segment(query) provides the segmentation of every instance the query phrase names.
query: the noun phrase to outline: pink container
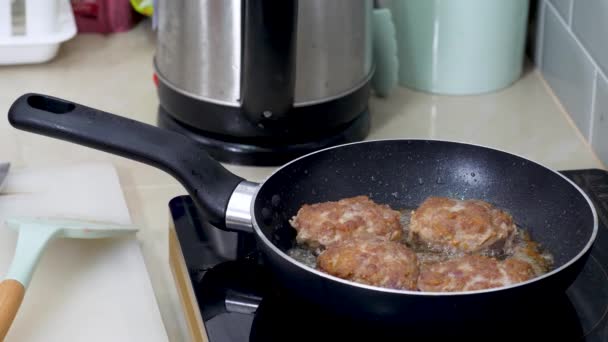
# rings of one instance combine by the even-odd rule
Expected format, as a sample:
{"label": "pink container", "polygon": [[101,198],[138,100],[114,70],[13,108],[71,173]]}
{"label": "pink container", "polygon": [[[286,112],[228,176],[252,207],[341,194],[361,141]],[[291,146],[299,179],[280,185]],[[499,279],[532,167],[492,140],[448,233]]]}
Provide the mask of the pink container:
{"label": "pink container", "polygon": [[122,32],[130,30],[142,17],[132,7],[129,0],[71,0],[72,7],[74,14],[78,31],[80,33],[103,33]]}

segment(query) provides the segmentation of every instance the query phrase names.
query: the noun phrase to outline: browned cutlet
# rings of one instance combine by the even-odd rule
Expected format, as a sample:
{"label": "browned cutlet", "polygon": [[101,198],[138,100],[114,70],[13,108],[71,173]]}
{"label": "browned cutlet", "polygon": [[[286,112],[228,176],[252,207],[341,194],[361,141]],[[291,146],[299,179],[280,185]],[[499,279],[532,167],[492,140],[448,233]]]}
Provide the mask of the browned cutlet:
{"label": "browned cutlet", "polygon": [[416,254],[402,243],[390,241],[380,238],[372,239],[353,239],[330,245],[318,258],[318,269],[337,277],[364,284],[394,289],[400,289],[415,290],[419,272]]}
{"label": "browned cutlet", "polygon": [[459,253],[478,253],[491,252],[492,255],[501,254],[508,250],[511,246],[517,230],[511,215],[486,202],[479,200],[460,200],[443,197],[428,197],[412,214],[407,238],[410,243],[434,251]]}
{"label": "browned cutlet", "polygon": [[420,273],[418,281],[418,287],[421,291],[440,292],[470,291],[494,288],[505,286],[525,281],[535,276],[535,272],[532,265],[520,259],[514,258],[508,258],[502,261],[489,257],[477,255],[468,255],[462,257],[436,263],[421,265]]}
{"label": "browned cutlet", "polygon": [[400,240],[403,233],[400,221],[400,213],[386,205],[377,204],[365,196],[358,196],[335,201],[331,201],[302,206],[296,215],[289,222],[297,231],[296,242],[315,248],[324,247],[351,238],[362,238],[379,237],[389,240]]}

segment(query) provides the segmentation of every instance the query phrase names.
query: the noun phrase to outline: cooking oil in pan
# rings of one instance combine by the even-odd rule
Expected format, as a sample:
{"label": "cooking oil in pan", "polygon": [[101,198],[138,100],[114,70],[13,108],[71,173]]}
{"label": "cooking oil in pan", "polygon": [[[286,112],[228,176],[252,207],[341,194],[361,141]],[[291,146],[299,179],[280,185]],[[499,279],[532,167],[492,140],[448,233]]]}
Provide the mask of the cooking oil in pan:
{"label": "cooking oil in pan", "polygon": [[[533,240],[525,229],[518,227],[516,233],[512,246],[506,251],[490,249],[481,254],[501,260],[511,257],[524,261],[530,264],[537,276],[549,271],[553,264],[553,257],[549,252],[544,250]],[[403,242],[415,252],[420,264],[440,262],[463,256],[463,253],[449,249],[439,251],[430,249],[422,244],[413,244],[406,238],[408,237],[412,208],[407,208],[399,210],[401,214],[400,221],[404,231],[404,237]],[[296,245],[288,251],[288,255],[294,259],[312,268],[316,268],[317,262],[317,257],[322,251],[321,249],[313,250],[304,246]]]}

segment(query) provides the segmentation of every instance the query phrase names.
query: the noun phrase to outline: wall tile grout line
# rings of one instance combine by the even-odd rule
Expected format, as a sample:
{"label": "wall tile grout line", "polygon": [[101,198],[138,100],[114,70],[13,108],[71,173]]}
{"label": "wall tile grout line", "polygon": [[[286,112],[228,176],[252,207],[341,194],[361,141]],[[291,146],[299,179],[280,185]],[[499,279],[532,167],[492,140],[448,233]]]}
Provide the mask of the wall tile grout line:
{"label": "wall tile grout line", "polygon": [[[581,17],[580,7],[583,3],[577,3],[575,8],[574,0],[570,0],[566,8],[560,7],[551,0],[539,0],[538,7],[538,16],[535,52],[537,63],[537,71],[544,85],[560,108],[563,115],[576,132],[578,137],[591,150],[593,155],[600,165],[607,166],[608,160],[602,160],[598,153],[605,145],[604,137],[606,133],[598,126],[603,102],[601,87],[608,82],[608,69],[604,70],[600,67],[601,58],[595,58],[590,49],[585,46],[589,45],[579,38],[580,23],[586,19]],[[576,99],[586,107],[581,114],[587,115],[586,120],[580,124],[589,126],[584,131],[576,123],[572,114],[564,107],[564,101],[569,97],[566,92],[564,98],[557,96],[554,89],[546,79],[544,57],[548,57],[545,50],[549,51],[546,40],[547,36],[551,36],[552,29],[559,30],[559,37],[563,43],[568,45],[568,51],[577,54],[576,59],[585,64],[582,68],[585,72],[585,77],[579,80],[586,90],[577,94]],[[578,28],[574,31],[574,12],[577,8],[579,12],[576,18]],[[562,16],[558,8],[564,9],[566,15]],[[551,21],[551,26],[547,28],[547,21]],[[575,45],[571,43],[568,39],[574,39]],[[561,52],[554,46],[556,54]],[[568,63],[562,57],[561,63]],[[552,14],[556,19],[550,18]],[[558,4],[564,4],[561,0]],[[576,73],[576,69],[570,71]]]}
{"label": "wall tile grout line", "polygon": [[591,111],[588,136],[589,143],[593,146],[593,138],[594,124],[595,106],[599,75],[598,69],[596,69],[594,73],[593,85],[592,89],[591,100],[590,112]]}
{"label": "wall tile grout line", "polygon": [[602,165],[606,165],[604,161],[600,158],[596,150],[592,147],[591,143],[584,135],[582,131],[575,123],[572,117],[566,109],[563,103],[552,88],[544,77],[542,77],[542,72],[538,69],[534,71],[539,75],[539,78],[547,91],[549,95],[557,105],[559,109],[559,112],[563,115],[565,119],[573,129],[576,135],[584,145],[588,147],[598,164]]}
{"label": "wall tile grout line", "polygon": [[575,41],[578,47],[582,50],[585,55],[591,62],[596,71],[600,73],[604,78],[608,78],[604,73],[590,53],[587,50],[582,43],[578,38],[572,29],[559,14],[559,13],[553,4],[552,4],[546,0],[546,6],[552,10],[555,15],[562,25],[564,25],[567,31]]}

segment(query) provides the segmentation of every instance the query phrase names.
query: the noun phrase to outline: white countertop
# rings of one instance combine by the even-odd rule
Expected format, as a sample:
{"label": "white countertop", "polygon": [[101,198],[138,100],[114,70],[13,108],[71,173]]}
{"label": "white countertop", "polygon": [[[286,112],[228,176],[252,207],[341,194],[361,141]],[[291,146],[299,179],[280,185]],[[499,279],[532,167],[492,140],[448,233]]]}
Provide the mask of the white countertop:
{"label": "white countertop", "polygon": [[[81,35],[62,46],[59,55],[49,63],[39,65],[0,67],[0,160],[9,160],[15,168],[48,166],[89,161],[110,161],[117,167],[120,179],[134,223],[143,229],[138,235],[166,328],[172,341],[182,341],[185,327],[179,309],[178,298],[168,263],[168,201],[178,195],[187,194],[182,186],[164,172],[136,162],[84,147],[15,130],[8,123],[5,113],[16,98],[26,92],[40,92],[60,97],[155,125],[158,102],[152,78],[153,73],[152,62],[155,45],[155,39],[148,20],[129,32],[107,36],[97,35]],[[534,160],[554,169],[603,168],[601,163],[548,89],[541,77],[532,67],[528,67],[522,78],[512,86],[498,92],[475,96],[437,96],[399,88],[387,99],[371,98],[372,128],[368,139],[401,138],[426,138],[470,142],[506,150]],[[261,181],[274,169],[226,165],[230,170],[249,180]]]}

